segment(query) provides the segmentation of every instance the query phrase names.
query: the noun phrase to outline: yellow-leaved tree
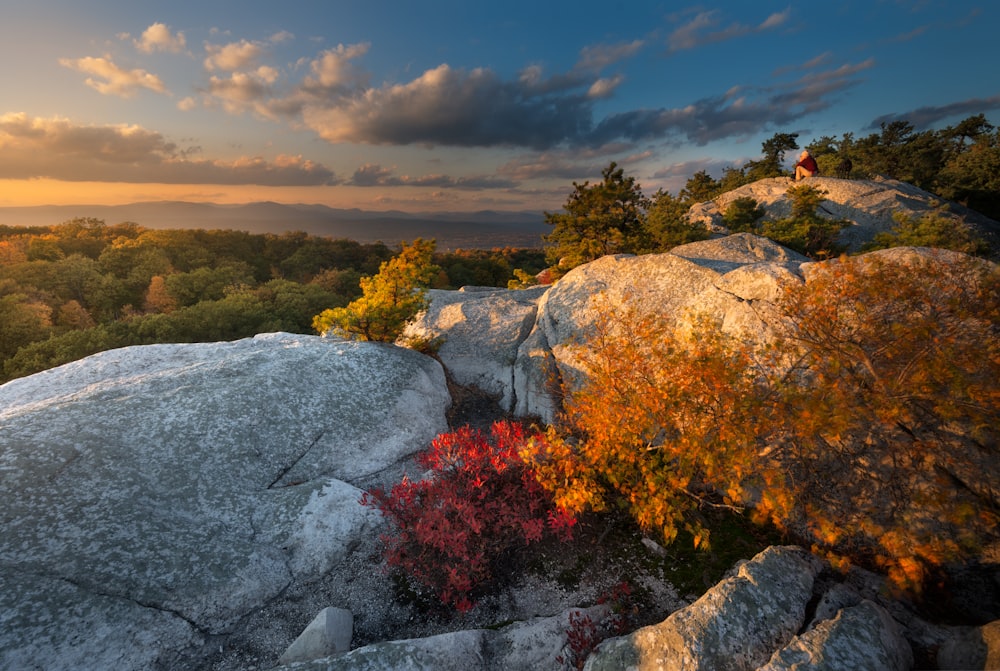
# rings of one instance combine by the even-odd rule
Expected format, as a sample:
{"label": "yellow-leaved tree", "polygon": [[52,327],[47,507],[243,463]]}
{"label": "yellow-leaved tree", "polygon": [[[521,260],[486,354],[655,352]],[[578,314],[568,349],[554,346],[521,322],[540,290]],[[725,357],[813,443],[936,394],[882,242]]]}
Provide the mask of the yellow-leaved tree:
{"label": "yellow-leaved tree", "polygon": [[379,272],[373,276],[361,277],[360,284],[363,295],[345,307],[327,309],[313,318],[313,328],[320,333],[331,331],[339,335],[354,339],[368,341],[393,342],[402,332],[408,322],[427,306],[427,288],[439,269],[431,263],[436,242],[417,238],[410,246],[403,242],[401,251],[397,256],[381,264]]}

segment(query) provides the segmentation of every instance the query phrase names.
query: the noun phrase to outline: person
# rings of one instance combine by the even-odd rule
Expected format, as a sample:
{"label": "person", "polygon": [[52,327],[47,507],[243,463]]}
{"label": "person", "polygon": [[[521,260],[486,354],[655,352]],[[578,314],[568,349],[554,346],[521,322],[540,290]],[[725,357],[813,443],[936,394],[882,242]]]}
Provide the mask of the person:
{"label": "person", "polygon": [[815,160],[811,155],[808,150],[803,150],[799,157],[800,159],[795,165],[795,182],[804,178],[814,176],[818,171],[818,167]]}

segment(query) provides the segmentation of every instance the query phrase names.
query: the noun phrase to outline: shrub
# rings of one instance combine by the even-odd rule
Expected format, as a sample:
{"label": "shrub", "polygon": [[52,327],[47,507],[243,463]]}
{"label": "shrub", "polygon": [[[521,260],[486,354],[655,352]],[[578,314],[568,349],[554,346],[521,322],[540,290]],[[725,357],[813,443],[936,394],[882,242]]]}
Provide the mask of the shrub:
{"label": "shrub", "polygon": [[378,489],[364,493],[361,503],[379,509],[388,518],[394,531],[382,536],[385,558],[389,566],[400,569],[415,585],[432,591],[442,603],[464,612],[472,607],[474,597],[495,584],[498,567],[509,564],[515,552],[550,535],[568,541],[576,520],[554,504],[519,454],[528,440],[522,425],[497,421],[488,434],[468,427],[437,437],[430,448],[417,456],[417,464],[432,471],[429,477],[416,481],[405,478],[388,492]]}
{"label": "shrub", "polygon": [[728,206],[723,214],[723,220],[728,229],[733,233],[744,232],[757,233],[757,222],[765,216],[766,211],[753,197],[741,197],[733,200]]}

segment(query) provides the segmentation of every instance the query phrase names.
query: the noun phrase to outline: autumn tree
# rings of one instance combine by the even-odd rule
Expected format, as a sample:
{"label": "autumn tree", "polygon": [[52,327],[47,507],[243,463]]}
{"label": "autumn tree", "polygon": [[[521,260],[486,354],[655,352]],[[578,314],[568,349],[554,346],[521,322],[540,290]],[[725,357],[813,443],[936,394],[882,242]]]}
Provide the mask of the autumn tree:
{"label": "autumn tree", "polygon": [[313,328],[320,333],[331,331],[339,335],[358,340],[392,342],[401,334],[406,324],[428,305],[426,289],[439,270],[431,261],[435,245],[434,241],[418,239],[409,245],[403,244],[401,252],[391,260],[383,262],[378,273],[361,279],[362,296],[345,307],[326,309],[313,319]]}
{"label": "autumn tree", "polygon": [[791,287],[783,301],[787,327],[784,349],[796,362],[781,384],[783,425],[778,453],[788,475],[783,484],[795,505],[778,512],[777,517],[809,528],[819,543],[852,556],[883,562],[899,583],[918,584],[926,568],[969,553],[997,530],[996,492],[1000,405],[1000,275],[996,266],[944,251],[928,255],[909,250],[893,250],[863,257],[845,258],[815,267],[805,284]]}
{"label": "autumn tree", "polygon": [[793,284],[779,304],[781,318],[771,325],[783,336],[773,344],[749,343],[724,335],[716,322],[695,319],[693,327],[677,331],[656,316],[605,305],[597,326],[577,352],[586,375],[578,388],[568,391],[563,422],[529,457],[558,504],[574,511],[624,505],[647,531],[660,533],[668,541],[685,528],[699,544],[709,538],[699,512],[707,506],[747,507],[758,520],[777,523],[821,552],[885,569],[897,584],[914,590],[935,566],[968,556],[996,537],[999,519],[996,497],[1000,401],[1000,273],[994,265],[944,251],[931,255],[905,249],[812,265],[807,283]]}
{"label": "autumn tree", "polygon": [[553,492],[556,504],[574,512],[623,505],[643,528],[670,543],[682,529],[691,533],[697,545],[708,542],[708,532],[700,513],[704,506],[738,506],[744,502],[743,481],[758,476],[757,438],[766,434],[768,395],[757,393],[757,368],[751,348],[723,337],[716,328],[702,328],[694,332],[676,332],[662,317],[604,303],[591,336],[575,350],[586,373],[582,386],[567,394],[563,422],[528,456],[541,481]]}
{"label": "autumn tree", "polygon": [[624,174],[624,170],[612,162],[602,173],[602,181],[592,186],[588,180],[582,184],[573,182],[574,190],[568,198],[561,213],[545,213],[545,222],[553,226],[552,232],[544,237],[547,244],[546,254],[548,261],[564,272],[582,264],[609,254],[634,252],[644,246],[643,212],[647,203],[635,178]]}

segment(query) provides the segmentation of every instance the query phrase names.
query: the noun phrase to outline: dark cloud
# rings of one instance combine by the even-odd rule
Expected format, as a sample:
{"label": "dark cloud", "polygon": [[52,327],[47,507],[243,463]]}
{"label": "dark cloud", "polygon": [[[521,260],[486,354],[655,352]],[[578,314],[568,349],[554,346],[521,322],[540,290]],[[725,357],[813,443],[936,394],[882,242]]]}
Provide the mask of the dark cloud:
{"label": "dark cloud", "polygon": [[963,117],[972,116],[992,110],[1000,109],[1000,94],[986,98],[975,98],[940,106],[931,106],[923,107],[907,112],[880,116],[870,123],[867,129],[879,129],[883,123],[890,123],[894,121],[906,121],[910,123],[918,130],[924,130],[932,127],[939,122],[954,117]]}
{"label": "dark cloud", "polygon": [[471,190],[508,189],[517,186],[516,182],[506,178],[490,176],[453,177],[439,174],[426,175],[417,177],[403,176],[397,176],[390,170],[376,164],[367,164],[357,169],[347,184],[355,186],[368,187],[391,187],[404,186],[438,188],[450,188]]}
{"label": "dark cloud", "polygon": [[806,115],[828,108],[836,95],[857,84],[856,75],[874,64],[869,60],[858,64],[842,66],[833,70],[810,74],[788,85],[755,91],[735,88],[721,95],[704,98],[682,108],[631,111],[608,116],[584,139],[592,146],[619,139],[638,141],[650,140],[687,141],[702,146],[714,141],[734,137],[746,137],[773,127],[784,126]]}
{"label": "dark cloud", "polygon": [[0,178],[25,179],[44,177],[69,181],[111,181],[133,183],[168,183],[172,184],[205,183],[236,185],[288,186],[333,184],[337,181],[333,172],[324,166],[297,156],[282,156],[270,161],[259,157],[246,157],[232,161],[194,160],[187,158],[195,151],[181,149],[158,133],[135,126],[80,126],[64,119],[43,119],[21,114],[0,115],[0,143],[4,148],[4,160],[0,165]]}

